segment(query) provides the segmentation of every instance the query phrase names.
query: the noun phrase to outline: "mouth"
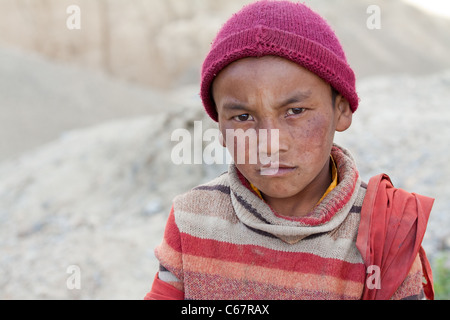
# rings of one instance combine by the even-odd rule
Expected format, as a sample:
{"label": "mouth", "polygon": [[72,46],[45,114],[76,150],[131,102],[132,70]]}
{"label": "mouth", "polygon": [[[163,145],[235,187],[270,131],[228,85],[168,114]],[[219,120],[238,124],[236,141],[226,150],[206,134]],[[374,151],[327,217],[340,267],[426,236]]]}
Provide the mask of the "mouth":
{"label": "mouth", "polygon": [[260,175],[267,176],[274,176],[278,177],[286,175],[291,173],[297,169],[297,168],[298,167],[285,164],[276,163],[272,163],[269,165],[264,166],[259,169],[259,171]]}

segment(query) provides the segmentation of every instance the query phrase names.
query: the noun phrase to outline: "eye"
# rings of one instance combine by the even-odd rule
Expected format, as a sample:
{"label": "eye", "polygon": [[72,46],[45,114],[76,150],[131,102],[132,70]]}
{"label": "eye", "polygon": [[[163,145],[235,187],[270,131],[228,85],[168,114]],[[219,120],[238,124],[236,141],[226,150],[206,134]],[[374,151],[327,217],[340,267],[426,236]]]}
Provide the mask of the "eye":
{"label": "eye", "polygon": [[306,110],[303,108],[290,108],[287,113],[287,115],[298,115],[304,112]]}
{"label": "eye", "polygon": [[241,115],[240,115],[233,117],[233,119],[239,122],[244,122],[246,121],[253,120],[253,117],[251,115],[247,114],[243,114]]}

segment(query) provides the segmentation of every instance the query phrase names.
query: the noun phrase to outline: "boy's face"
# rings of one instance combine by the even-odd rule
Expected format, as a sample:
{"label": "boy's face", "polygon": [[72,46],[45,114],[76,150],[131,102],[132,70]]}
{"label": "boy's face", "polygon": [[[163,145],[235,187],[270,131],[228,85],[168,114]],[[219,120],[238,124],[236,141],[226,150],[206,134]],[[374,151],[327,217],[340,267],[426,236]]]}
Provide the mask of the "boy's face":
{"label": "boy's face", "polygon": [[[256,152],[246,144],[244,150],[235,150],[239,146],[234,142],[234,150],[230,150],[239,171],[257,188],[268,198],[284,199],[301,195],[311,197],[321,196],[330,183],[329,160],[335,131],[344,131],[351,125],[352,115],[348,102],[339,94],[333,107],[330,85],[306,69],[288,60],[271,56],[257,58],[247,58],[236,61],[220,72],[214,82],[212,91],[218,114],[219,127],[223,137],[227,136],[227,129],[240,130],[254,129],[257,134],[262,129],[268,130],[268,141],[267,156],[273,157],[276,151],[279,162],[275,164],[280,169],[270,174],[264,173],[264,166],[258,159],[257,163],[249,163],[250,152]],[[278,129],[279,141],[270,141],[272,129]],[[245,152],[245,163],[236,159],[238,152]],[[225,139],[224,146],[228,143]]]}

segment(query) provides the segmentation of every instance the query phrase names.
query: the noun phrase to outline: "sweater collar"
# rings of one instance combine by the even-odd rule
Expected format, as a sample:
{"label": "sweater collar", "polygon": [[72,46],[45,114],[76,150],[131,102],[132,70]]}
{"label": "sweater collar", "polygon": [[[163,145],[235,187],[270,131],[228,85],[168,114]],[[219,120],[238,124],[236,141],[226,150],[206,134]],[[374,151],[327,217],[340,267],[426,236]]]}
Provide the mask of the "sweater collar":
{"label": "sweater collar", "polygon": [[360,178],[353,159],[349,152],[341,147],[334,145],[331,152],[337,168],[338,182],[337,186],[326,195],[306,217],[294,218],[281,216],[274,212],[267,203],[263,201],[251,187],[249,182],[244,178],[233,164],[229,167],[229,174],[232,204],[239,219],[243,223],[249,228],[257,232],[267,235],[276,237],[288,243],[295,243],[308,236],[319,233],[331,231],[338,227],[346,218],[357,196],[360,185]]}

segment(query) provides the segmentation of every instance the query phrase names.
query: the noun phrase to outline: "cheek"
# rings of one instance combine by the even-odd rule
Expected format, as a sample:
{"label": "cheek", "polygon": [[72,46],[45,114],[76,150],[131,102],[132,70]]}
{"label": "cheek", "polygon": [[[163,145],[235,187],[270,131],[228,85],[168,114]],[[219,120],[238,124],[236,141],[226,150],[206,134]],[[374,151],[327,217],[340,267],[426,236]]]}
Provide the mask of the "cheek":
{"label": "cheek", "polygon": [[307,120],[302,126],[293,127],[289,129],[290,149],[295,150],[296,156],[307,162],[313,162],[318,160],[317,157],[329,154],[333,142],[334,134],[330,120],[327,116],[321,115],[322,116],[317,116]]}

